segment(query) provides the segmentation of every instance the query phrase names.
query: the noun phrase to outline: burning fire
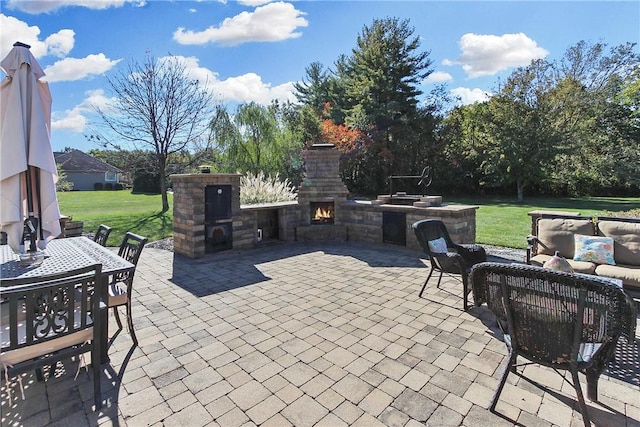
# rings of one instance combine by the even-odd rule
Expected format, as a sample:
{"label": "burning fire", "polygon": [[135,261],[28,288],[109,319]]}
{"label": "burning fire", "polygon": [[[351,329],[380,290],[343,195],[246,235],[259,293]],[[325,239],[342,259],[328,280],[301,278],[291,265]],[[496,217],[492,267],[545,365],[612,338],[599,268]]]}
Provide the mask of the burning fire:
{"label": "burning fire", "polygon": [[331,219],[333,218],[333,214],[332,209],[329,209],[317,208],[314,215],[313,219],[316,220],[320,220]]}

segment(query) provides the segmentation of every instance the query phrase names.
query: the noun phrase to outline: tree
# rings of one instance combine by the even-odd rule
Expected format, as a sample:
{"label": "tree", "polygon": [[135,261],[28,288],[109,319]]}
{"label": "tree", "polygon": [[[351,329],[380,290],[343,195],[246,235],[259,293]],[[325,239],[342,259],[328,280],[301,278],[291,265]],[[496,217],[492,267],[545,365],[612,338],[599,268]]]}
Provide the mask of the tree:
{"label": "tree", "polygon": [[155,153],[156,169],[162,201],[162,212],[169,210],[169,205],[166,190],[167,166],[172,154],[208,140],[206,135],[213,108],[213,98],[199,82],[189,76],[184,61],[172,56],[157,59],[148,54],[143,62],[132,60],[125,69],[106,79],[114,96],[113,105],[96,109],[103,123],[103,131],[90,137],[105,146],[111,146],[120,149],[122,145],[128,145],[140,149],[145,148]]}
{"label": "tree", "polygon": [[633,86],[633,77],[640,63],[640,56],[632,51],[635,45],[630,43],[615,47],[607,53],[605,44],[589,44],[582,41],[568,49],[561,62],[534,61],[528,66],[514,70],[498,93],[488,101],[489,114],[487,138],[488,144],[485,151],[486,160],[482,166],[485,183],[489,185],[515,185],[519,201],[523,200],[525,188],[534,185],[547,191],[569,194],[595,194],[606,189],[627,188],[637,185],[640,172],[638,161],[637,127],[633,107],[629,108],[627,89]]}
{"label": "tree", "polygon": [[303,145],[301,130],[301,118],[293,107],[288,104],[282,105],[275,101],[269,106],[264,106],[252,102],[241,104],[237,107],[234,114],[230,115],[225,107],[219,105],[210,124],[212,142],[216,144],[221,156],[225,172],[249,172],[254,175],[263,172],[267,175],[280,177],[294,180],[301,165],[300,156],[300,151]]}
{"label": "tree", "polygon": [[638,188],[640,180],[637,109],[633,107],[633,82],[637,81],[640,64],[640,55],[635,51],[636,43],[626,43],[607,49],[607,44],[580,41],[567,50],[561,62],[556,65],[557,80],[555,88],[549,93],[549,103],[556,106],[554,127],[562,133],[563,145],[568,149],[553,162],[550,174],[554,183],[565,183],[563,190],[571,194],[611,194],[616,188],[620,190]]}
{"label": "tree", "polygon": [[545,172],[544,164],[554,157],[553,150],[559,147],[559,137],[549,122],[550,116],[547,112],[548,106],[545,102],[545,95],[549,89],[549,81],[547,77],[548,64],[542,61],[533,61],[529,66],[519,68],[510,75],[500,93],[494,96],[488,101],[491,139],[492,143],[485,152],[486,158],[482,166],[486,179],[489,183],[503,185],[515,184],[518,201],[524,201],[524,191],[527,186],[545,179]]}
{"label": "tree", "polygon": [[361,117],[365,119],[366,125],[374,125],[378,130],[386,131],[399,124],[416,110],[418,103],[418,96],[422,94],[418,86],[431,72],[429,68],[432,62],[428,57],[429,51],[419,52],[420,44],[419,38],[413,36],[414,30],[409,24],[408,20],[401,21],[396,18],[375,19],[370,27],[364,27],[357,39],[357,47],[352,50],[352,55],[337,62],[337,75],[344,90],[344,108],[347,114],[346,120],[349,125],[359,123]]}
{"label": "tree", "polygon": [[330,71],[324,69],[323,65],[318,62],[312,62],[305,70],[307,78],[293,84],[296,91],[296,96],[299,102],[312,108],[319,117],[325,109],[325,104],[329,101],[333,99],[332,89],[335,79],[330,76]]}
{"label": "tree", "polygon": [[[420,39],[413,35],[414,29],[409,26],[409,21],[395,18],[375,19],[371,26],[365,26],[357,39],[357,47],[353,49],[350,56],[342,55],[336,60],[334,72],[326,72],[317,62],[307,68],[307,80],[296,86],[300,100],[317,111],[322,120],[329,119],[336,125],[343,125],[364,133],[368,143],[356,152],[351,152],[342,172],[353,183],[361,183],[354,190],[375,193],[386,187],[387,178],[392,170],[399,173],[415,172],[415,153],[420,152],[419,159],[426,157],[423,150],[425,139],[430,137],[423,132],[427,127],[421,121],[427,118],[427,110],[419,111],[420,84],[430,73],[429,52],[420,52]],[[322,112],[318,111],[322,102]]]}

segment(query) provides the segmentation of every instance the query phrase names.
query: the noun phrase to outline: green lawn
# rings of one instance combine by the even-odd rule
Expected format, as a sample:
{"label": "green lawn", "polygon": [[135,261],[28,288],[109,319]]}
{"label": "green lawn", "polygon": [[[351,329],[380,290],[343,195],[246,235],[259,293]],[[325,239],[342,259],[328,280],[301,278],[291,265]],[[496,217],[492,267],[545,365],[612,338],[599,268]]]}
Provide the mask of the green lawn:
{"label": "green lawn", "polygon": [[469,204],[480,206],[477,212],[476,223],[476,243],[517,248],[526,248],[526,242],[525,238],[531,231],[531,220],[527,213],[534,210],[547,210],[579,213],[585,216],[601,215],[607,212],[619,212],[640,209],[640,197],[626,198],[596,197],[572,198],[527,198],[524,203],[518,203],[515,199],[494,197],[496,198],[445,198],[445,203]]}
{"label": "green lawn", "polygon": [[[73,192],[58,192],[58,198],[62,215],[71,216],[74,221],[83,221],[84,231],[96,231],[101,222],[113,228],[108,241],[108,246],[118,246],[122,240],[126,231],[131,231],[149,238],[149,242],[172,236],[173,230],[173,220],[172,209],[163,214],[161,210],[162,204],[160,195],[152,194],[133,194],[129,191],[77,191]],[[169,202],[172,207],[173,196],[169,193]]]}
{"label": "green lawn", "polygon": [[[476,223],[477,228],[476,239],[478,243],[517,248],[526,248],[525,238],[530,232],[531,222],[527,212],[534,210],[547,210],[577,212],[587,216],[607,212],[619,212],[640,209],[640,197],[630,198],[610,198],[606,197],[578,198],[528,198],[525,203],[518,203],[514,198],[445,198],[444,203],[470,204],[479,206]],[[172,211],[161,214],[161,199],[159,195],[133,194],[128,191],[85,191],[58,193],[62,213],[84,222],[84,231],[95,231],[101,222],[114,228],[109,240],[109,246],[117,246],[127,230],[149,237],[149,242],[172,236]],[[169,194],[169,201],[172,205],[173,197]]]}

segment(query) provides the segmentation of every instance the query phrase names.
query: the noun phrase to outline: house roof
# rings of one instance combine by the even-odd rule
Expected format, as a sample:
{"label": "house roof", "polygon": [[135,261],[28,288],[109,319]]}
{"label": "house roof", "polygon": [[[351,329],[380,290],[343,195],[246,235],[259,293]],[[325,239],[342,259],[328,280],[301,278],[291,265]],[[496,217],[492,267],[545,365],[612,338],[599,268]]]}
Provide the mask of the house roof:
{"label": "house roof", "polygon": [[79,150],[70,150],[72,151],[60,152],[54,152],[55,162],[61,165],[62,172],[112,172],[119,173],[121,170],[98,159]]}

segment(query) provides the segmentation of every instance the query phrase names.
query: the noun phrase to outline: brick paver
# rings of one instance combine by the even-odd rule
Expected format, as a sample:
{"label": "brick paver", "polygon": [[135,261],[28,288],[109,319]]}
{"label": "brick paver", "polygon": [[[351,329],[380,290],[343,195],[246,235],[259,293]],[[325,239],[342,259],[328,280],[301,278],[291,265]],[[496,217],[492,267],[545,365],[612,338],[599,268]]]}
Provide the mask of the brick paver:
{"label": "brick paver", "polygon": [[[25,400],[21,399],[17,382],[2,386],[2,425],[113,425],[136,427],[140,425],[283,426],[390,426],[445,425],[464,426],[539,425],[582,425],[573,389],[546,367],[526,367],[525,375],[541,386],[511,374],[498,406],[499,415],[487,411],[507,354],[485,306],[462,313],[459,282],[445,279],[440,290],[428,285],[423,298],[417,296],[429,269],[418,253],[391,246],[371,246],[348,243],[283,243],[254,250],[221,252],[193,261],[159,249],[145,248],[138,266],[134,287],[134,321],[140,345],[134,349],[125,327],[109,348],[110,363],[103,368],[104,409],[96,412],[92,406],[92,381],[85,371],[74,381],[76,361],[61,363],[43,384],[36,381],[32,373],[24,375]],[[640,425],[640,404],[638,400],[638,362],[626,376],[604,373],[599,382],[600,403],[588,402],[596,425]],[[115,322],[110,315],[110,332],[115,332]],[[9,406],[8,389],[14,400]]]}

